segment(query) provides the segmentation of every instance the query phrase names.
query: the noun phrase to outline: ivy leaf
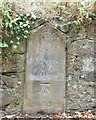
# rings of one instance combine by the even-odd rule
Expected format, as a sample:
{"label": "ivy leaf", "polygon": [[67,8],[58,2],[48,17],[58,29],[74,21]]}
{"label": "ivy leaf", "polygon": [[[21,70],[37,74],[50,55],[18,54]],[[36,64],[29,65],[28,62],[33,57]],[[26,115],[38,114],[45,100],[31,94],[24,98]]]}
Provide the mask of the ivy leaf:
{"label": "ivy leaf", "polygon": [[13,48],[17,49],[15,48],[19,47],[17,45],[13,45]]}
{"label": "ivy leaf", "polygon": [[5,42],[4,41],[3,47],[8,47],[8,44]]}
{"label": "ivy leaf", "polygon": [[28,19],[26,22],[27,26],[29,23]]}
{"label": "ivy leaf", "polygon": [[29,13],[25,16],[29,17],[30,15],[30,13]]}
{"label": "ivy leaf", "polygon": [[8,14],[5,15],[11,20],[11,16]]}
{"label": "ivy leaf", "polygon": [[28,38],[25,34],[24,37],[26,40]]}
{"label": "ivy leaf", "polygon": [[20,37],[17,36],[16,39],[19,40],[20,40]]}
{"label": "ivy leaf", "polygon": [[14,32],[12,31],[10,31],[11,35],[14,35]]}
{"label": "ivy leaf", "polygon": [[28,30],[23,31],[26,33],[28,33]]}
{"label": "ivy leaf", "polygon": [[19,18],[14,18],[16,19],[12,20],[12,23],[14,23],[19,20],[21,19]]}
{"label": "ivy leaf", "polygon": [[78,20],[73,22],[75,23],[77,29],[81,28],[80,27],[80,21]]}
{"label": "ivy leaf", "polygon": [[11,29],[12,27],[12,23],[10,21],[9,26]]}
{"label": "ivy leaf", "polygon": [[20,44],[19,40],[18,42],[16,42],[17,45],[21,45]]}
{"label": "ivy leaf", "polygon": [[0,25],[2,25],[3,24],[1,18],[0,21]]}
{"label": "ivy leaf", "polygon": [[64,29],[67,29],[67,25],[65,23],[63,26]]}
{"label": "ivy leaf", "polygon": [[10,22],[6,22],[5,24],[6,28],[8,27],[9,23]]}
{"label": "ivy leaf", "polygon": [[2,43],[0,43],[0,48],[2,48]]}
{"label": "ivy leaf", "polygon": [[4,38],[2,37],[4,36],[0,35],[0,39]]}
{"label": "ivy leaf", "polygon": [[30,28],[32,26],[29,25],[26,27]]}
{"label": "ivy leaf", "polygon": [[35,19],[38,17],[34,14],[36,13],[32,13],[32,18]]}
{"label": "ivy leaf", "polygon": [[28,26],[26,25],[28,24],[23,24],[24,27]]}
{"label": "ivy leaf", "polygon": [[0,47],[3,48],[8,47],[8,45],[5,41],[0,43]]}
{"label": "ivy leaf", "polygon": [[12,40],[9,42],[13,44],[15,42]]}

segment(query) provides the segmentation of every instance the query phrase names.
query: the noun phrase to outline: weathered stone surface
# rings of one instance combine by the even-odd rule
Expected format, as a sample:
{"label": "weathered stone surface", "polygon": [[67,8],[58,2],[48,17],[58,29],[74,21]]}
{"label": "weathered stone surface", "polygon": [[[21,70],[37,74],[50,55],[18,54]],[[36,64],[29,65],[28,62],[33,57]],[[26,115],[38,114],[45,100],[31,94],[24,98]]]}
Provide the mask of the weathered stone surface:
{"label": "weathered stone surface", "polygon": [[88,72],[91,76],[93,74],[94,70],[95,59],[94,58],[94,40],[91,40],[85,39],[83,40],[78,40],[74,42],[68,46],[68,55],[67,53],[68,58],[67,63],[68,63],[67,67],[68,65],[67,70],[68,68],[68,73],[70,73],[70,74],[74,72],[72,71],[78,71],[78,69],[80,73],[82,73],[81,77],[86,76],[84,75],[85,73],[87,78],[88,78],[87,76]]}
{"label": "weathered stone surface", "polygon": [[0,88],[0,108],[2,104],[2,91],[4,90]]}
{"label": "weathered stone surface", "polygon": [[32,34],[32,36],[28,42],[27,53],[26,69],[25,78],[26,82],[25,87],[25,92],[24,107],[24,111],[30,113],[34,113],[42,111],[49,113],[63,112],[64,111],[64,107],[65,99],[64,101],[65,90],[65,86],[64,82],[66,81],[65,78],[65,61],[66,57],[65,52],[65,46],[64,41],[65,43],[65,37],[57,30],[53,28],[50,24],[47,23],[45,24],[39,28],[34,30]]}
{"label": "weathered stone surface", "polygon": [[9,87],[13,88],[14,86],[15,80],[13,78],[6,76],[2,75],[2,79],[5,84]]}
{"label": "weathered stone surface", "polygon": [[11,102],[11,105],[14,101],[15,103],[16,97],[15,95],[14,97],[14,93],[13,93],[8,89],[2,89],[2,92],[0,89],[0,100],[2,101],[0,105],[0,107],[6,108]]}
{"label": "weathered stone surface", "polygon": [[[69,82],[68,85],[68,95],[67,93],[68,98],[67,105],[68,103],[67,109],[70,110],[80,110],[78,111],[82,110],[82,111],[86,109],[94,109],[91,107],[95,106],[94,101],[95,103],[94,92],[94,88],[95,90],[94,83],[95,82],[89,82],[82,80],[77,80],[77,81],[73,79],[72,78],[72,82],[67,81]],[[93,83],[93,86],[90,86],[90,84],[92,85]]]}
{"label": "weathered stone surface", "polygon": [[14,54],[12,54],[8,57],[6,57],[2,58],[3,63],[2,66],[2,72],[20,72],[24,71],[24,65],[25,59],[24,55]]}
{"label": "weathered stone surface", "polygon": [[94,102],[95,102],[94,92],[95,88],[94,73],[94,66],[95,62],[94,57],[94,40],[85,39],[83,40],[78,40],[72,43],[68,46],[67,63],[67,74],[68,78],[67,81],[68,85],[67,94],[67,109],[70,110],[78,110],[91,109],[95,106]]}
{"label": "weathered stone surface", "polygon": [[[2,70],[2,55],[0,53],[0,73]],[[0,50],[0,52],[1,52],[1,51]]]}
{"label": "weathered stone surface", "polygon": [[[4,80],[0,82],[2,82],[0,86],[1,90],[0,95],[0,101],[1,99],[0,103],[0,106],[2,106],[2,108],[1,108],[0,109],[2,110],[3,107],[3,111],[5,111],[6,114],[18,113],[22,110],[23,96],[23,89],[24,77],[24,73],[6,73],[7,76],[3,75],[2,76],[2,80]],[[3,100],[4,98],[4,102]]]}

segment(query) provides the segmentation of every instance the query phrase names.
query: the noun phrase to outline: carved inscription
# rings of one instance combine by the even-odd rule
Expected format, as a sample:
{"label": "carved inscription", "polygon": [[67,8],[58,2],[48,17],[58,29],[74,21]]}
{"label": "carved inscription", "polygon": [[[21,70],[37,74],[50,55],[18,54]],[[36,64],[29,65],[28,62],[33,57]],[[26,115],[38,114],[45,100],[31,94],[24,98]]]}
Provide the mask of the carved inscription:
{"label": "carved inscription", "polygon": [[37,59],[33,62],[31,63],[33,63],[32,67],[33,65],[32,69],[33,67],[32,72],[29,76],[30,81],[31,80],[35,80],[33,79],[38,80],[46,80],[44,79],[49,80],[52,78],[55,79],[64,79],[64,71],[63,73],[64,70],[62,64],[63,60],[62,62],[58,60],[56,61],[55,59],[54,61],[50,60],[46,60],[42,59],[44,60],[38,59],[37,61]]}
{"label": "carved inscription", "polygon": [[48,107],[49,106],[50,100],[50,93],[49,88],[50,84],[43,83],[43,85],[41,82],[40,87],[41,85],[41,89],[39,93],[40,97],[41,104],[41,108],[45,109],[44,108],[46,109],[46,103]]}
{"label": "carved inscription", "polygon": [[40,96],[45,97],[50,95],[50,93],[49,89],[48,89],[50,84],[41,84],[41,88],[40,93],[39,91]]}

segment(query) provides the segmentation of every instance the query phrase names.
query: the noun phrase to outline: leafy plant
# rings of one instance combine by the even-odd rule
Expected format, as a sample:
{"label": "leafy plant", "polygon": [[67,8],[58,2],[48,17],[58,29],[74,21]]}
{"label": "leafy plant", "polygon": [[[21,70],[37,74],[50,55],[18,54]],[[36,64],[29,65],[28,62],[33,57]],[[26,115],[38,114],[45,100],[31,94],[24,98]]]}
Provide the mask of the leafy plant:
{"label": "leafy plant", "polygon": [[[83,26],[81,25],[86,26],[90,24],[92,24],[93,21],[96,16],[96,11],[92,10],[93,7],[94,9],[94,2],[89,4],[85,2],[76,3],[62,2],[59,0],[54,0],[54,2],[50,2],[50,4],[47,4],[51,7],[49,8],[47,7],[42,10],[43,11],[45,10],[44,15],[41,16],[45,16],[44,19],[50,20],[53,24],[56,28],[62,29],[65,33],[68,33],[71,29],[75,31],[77,30],[77,31]],[[19,44],[20,46],[20,41],[25,40],[27,40],[31,32],[31,29],[33,29],[37,21],[40,17],[37,16],[35,12],[30,13],[18,12],[18,14],[15,10],[15,4],[7,3],[3,1],[5,0],[1,0],[0,3],[0,9],[1,13],[0,26],[2,27],[0,27],[2,31],[0,31],[0,38],[2,38],[2,42],[0,42],[0,47],[4,47],[13,46],[15,49]],[[53,20],[53,18],[55,18],[55,22],[52,22]],[[38,13],[41,15],[42,11],[41,13]],[[49,15],[48,17],[48,13],[49,11]],[[51,18],[48,18],[49,17]]]}
{"label": "leafy plant", "polygon": [[0,43],[0,47],[4,47],[13,46],[15,49],[19,44],[20,46],[20,41],[22,40],[26,40],[29,36],[31,32],[32,25],[33,25],[35,20],[38,19],[38,18],[35,13],[31,12],[33,13],[16,13],[14,8],[12,11],[12,4],[8,3],[5,3],[3,2],[0,7],[1,7],[2,15],[2,20],[1,18],[0,23],[2,30],[2,42]]}
{"label": "leafy plant", "polygon": [[[55,22],[54,26],[57,28],[62,29],[63,29],[63,31],[67,32],[71,29],[74,28],[72,29],[79,30],[82,26],[86,26],[85,27],[89,25],[90,23],[91,25],[93,21],[96,16],[96,12],[94,8],[95,1],[90,3],[86,2],[83,1],[78,3],[79,2],[60,2],[60,0],[55,0],[55,2],[53,2],[49,5],[54,9],[51,10],[55,11],[56,11],[56,12],[53,17],[57,18],[59,22],[59,25],[58,22]],[[58,14],[57,16],[57,12],[58,10]],[[61,21],[61,25],[60,23]]]}

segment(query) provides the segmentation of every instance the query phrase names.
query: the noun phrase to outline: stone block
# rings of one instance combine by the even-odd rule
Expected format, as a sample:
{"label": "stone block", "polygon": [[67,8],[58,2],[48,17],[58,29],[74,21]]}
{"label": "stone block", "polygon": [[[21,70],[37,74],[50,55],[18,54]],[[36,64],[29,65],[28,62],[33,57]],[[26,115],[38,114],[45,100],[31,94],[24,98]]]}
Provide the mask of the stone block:
{"label": "stone block", "polygon": [[14,83],[15,85],[16,80],[13,80],[15,79],[7,76],[2,75],[2,79],[4,83],[5,83],[7,87],[14,88]]}
{"label": "stone block", "polygon": [[2,60],[2,72],[20,72],[24,71],[24,65],[25,59],[24,55],[17,54],[13,54],[12,56],[12,54],[8,57],[3,57]]}
{"label": "stone block", "polygon": [[2,72],[2,59],[0,59],[0,72]]}
{"label": "stone block", "polygon": [[94,56],[94,40],[87,39],[83,39],[81,40],[77,40],[73,42],[68,46],[67,63],[67,76],[69,76],[67,80],[68,85],[67,90],[67,97],[68,95],[67,104],[67,109],[71,111],[72,110],[80,110],[89,109],[93,109],[94,103],[95,103],[95,99],[94,94],[95,94],[94,89],[95,91],[94,78],[94,67],[95,63]]}
{"label": "stone block", "polygon": [[58,113],[58,111],[63,112],[64,110],[65,103],[63,102],[65,102],[64,93],[64,82],[62,81],[50,81],[52,80],[45,82],[47,81],[37,81],[33,80],[35,81],[28,81],[27,86],[28,86],[27,89],[24,102],[24,112],[29,113],[36,113],[42,111],[46,113]]}
{"label": "stone block", "polygon": [[29,42],[28,40],[27,53],[26,67],[25,76],[25,81],[24,107],[24,112],[31,113],[36,113],[42,111],[46,112],[47,113],[54,113],[63,112],[64,110],[65,100],[64,95],[65,97],[65,81],[66,83],[65,74],[65,61],[66,57],[65,50],[65,36],[59,31],[53,28],[50,24],[47,23],[32,31],[32,35],[30,37]]}
{"label": "stone block", "polygon": [[0,89],[0,99],[1,103],[0,101],[0,107],[5,108],[9,105],[16,101],[17,100],[16,95],[15,97],[13,92],[8,90],[9,89],[2,89],[2,92]]}

